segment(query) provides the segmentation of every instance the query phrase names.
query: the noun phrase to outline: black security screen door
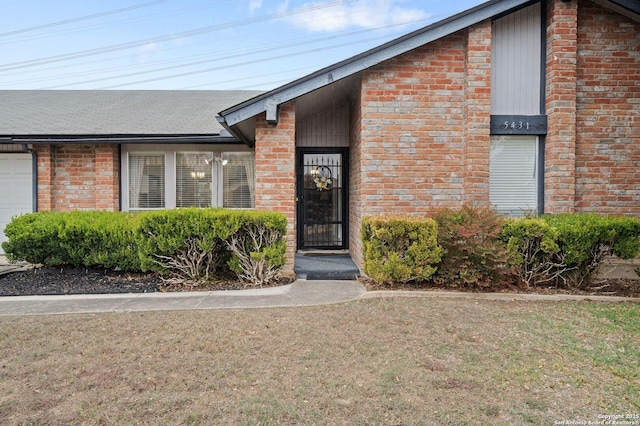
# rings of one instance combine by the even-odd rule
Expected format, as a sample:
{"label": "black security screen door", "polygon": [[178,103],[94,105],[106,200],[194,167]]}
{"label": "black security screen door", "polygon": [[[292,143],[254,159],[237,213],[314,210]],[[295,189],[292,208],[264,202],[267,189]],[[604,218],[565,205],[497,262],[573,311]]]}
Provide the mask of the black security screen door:
{"label": "black security screen door", "polygon": [[346,153],[342,151],[321,151],[304,150],[299,153],[298,168],[298,248],[336,249],[346,248],[347,233],[346,222],[346,175],[344,166]]}

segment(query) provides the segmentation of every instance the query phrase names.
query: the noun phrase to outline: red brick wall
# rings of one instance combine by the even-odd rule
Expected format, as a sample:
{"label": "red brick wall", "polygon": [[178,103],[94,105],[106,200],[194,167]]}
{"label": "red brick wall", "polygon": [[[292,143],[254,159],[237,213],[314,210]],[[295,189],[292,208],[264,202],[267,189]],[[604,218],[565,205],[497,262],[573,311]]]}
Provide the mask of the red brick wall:
{"label": "red brick wall", "polygon": [[546,85],[546,110],[548,117],[548,133],[546,138],[545,155],[545,212],[550,213],[573,212],[575,203],[575,155],[576,133],[576,74],[577,52],[577,1],[565,3],[560,0],[549,0],[548,5],[547,28]]}
{"label": "red brick wall", "polygon": [[491,97],[491,20],[469,27],[467,44],[464,119],[464,203],[475,206],[489,206],[490,131]]}
{"label": "red brick wall", "polygon": [[358,84],[351,99],[350,112],[350,139],[349,162],[349,250],[353,260],[359,265],[363,265],[362,250],[362,245],[360,237],[360,229],[362,218],[362,181],[361,176],[362,172],[361,163],[361,124],[362,120],[361,113],[361,84]]}
{"label": "red brick wall", "polygon": [[95,192],[96,196],[95,205],[95,209],[100,210],[115,211],[119,210],[119,185],[120,187],[118,168],[119,159],[118,156],[118,149],[116,145],[97,145],[95,149]]}
{"label": "red brick wall", "polygon": [[466,84],[465,79],[466,31],[454,34],[394,58],[363,72],[361,96],[361,202],[363,215],[394,214],[423,214],[428,208],[438,206],[455,206],[462,203],[464,196],[464,158],[463,121]]}
{"label": "red brick wall", "polygon": [[55,146],[49,145],[35,145],[33,149],[37,156],[37,207],[38,211],[48,211],[55,210],[55,203],[53,197],[53,186],[55,182]]}
{"label": "red brick wall", "polygon": [[640,214],[640,24],[590,2],[580,2],[578,8],[577,109],[576,180],[576,210],[609,214]]}
{"label": "red brick wall", "polygon": [[255,174],[256,178],[255,197],[256,209],[282,212],[286,215],[288,223],[287,244],[287,262],[284,269],[288,272],[292,272],[296,242],[295,161],[295,100],[280,106],[279,117],[279,122],[277,126],[271,125],[266,122],[264,113],[257,117],[255,155],[256,166]]}
{"label": "red brick wall", "polygon": [[119,191],[118,150],[117,145],[91,145],[69,144],[65,145],[34,145],[38,158],[38,211],[53,210],[61,211],[82,210],[102,210],[117,211],[119,207]]}

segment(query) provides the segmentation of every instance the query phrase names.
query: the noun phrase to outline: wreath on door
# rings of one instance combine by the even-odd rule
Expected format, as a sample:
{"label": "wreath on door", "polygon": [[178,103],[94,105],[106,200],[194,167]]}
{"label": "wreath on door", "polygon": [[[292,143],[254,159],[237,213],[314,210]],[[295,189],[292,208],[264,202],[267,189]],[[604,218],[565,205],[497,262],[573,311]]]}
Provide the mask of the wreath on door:
{"label": "wreath on door", "polygon": [[331,171],[329,167],[325,166],[319,166],[315,171],[314,183],[315,183],[317,191],[329,191],[333,182],[332,181]]}

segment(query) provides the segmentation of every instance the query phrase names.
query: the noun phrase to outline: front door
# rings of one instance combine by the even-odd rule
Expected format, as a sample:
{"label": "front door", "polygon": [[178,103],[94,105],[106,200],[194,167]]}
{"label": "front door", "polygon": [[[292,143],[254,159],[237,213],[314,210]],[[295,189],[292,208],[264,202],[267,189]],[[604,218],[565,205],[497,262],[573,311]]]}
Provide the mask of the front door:
{"label": "front door", "polygon": [[347,248],[348,235],[347,230],[347,175],[345,166],[347,153],[346,149],[336,149],[332,150],[307,148],[299,150],[298,159],[297,198],[298,204],[298,249],[342,249]]}

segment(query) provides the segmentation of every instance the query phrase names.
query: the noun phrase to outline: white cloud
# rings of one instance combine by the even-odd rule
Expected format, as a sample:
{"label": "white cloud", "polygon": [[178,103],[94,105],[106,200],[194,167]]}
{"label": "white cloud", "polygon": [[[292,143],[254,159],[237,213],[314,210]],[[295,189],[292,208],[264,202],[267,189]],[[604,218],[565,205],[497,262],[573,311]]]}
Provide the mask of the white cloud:
{"label": "white cloud", "polygon": [[261,8],[262,6],[262,0],[250,0],[249,5],[249,12],[252,14],[257,10]]}
{"label": "white cloud", "polygon": [[[398,5],[402,0],[362,0],[354,4],[340,4],[332,7],[319,9],[291,16],[290,20],[297,27],[313,32],[331,32],[353,27],[372,28],[386,25],[397,24],[429,18],[429,14],[419,9],[411,8],[404,8]],[[302,7],[307,7],[311,4],[306,4]]]}

